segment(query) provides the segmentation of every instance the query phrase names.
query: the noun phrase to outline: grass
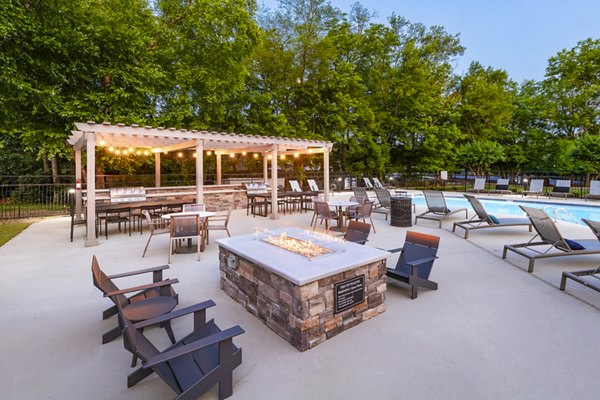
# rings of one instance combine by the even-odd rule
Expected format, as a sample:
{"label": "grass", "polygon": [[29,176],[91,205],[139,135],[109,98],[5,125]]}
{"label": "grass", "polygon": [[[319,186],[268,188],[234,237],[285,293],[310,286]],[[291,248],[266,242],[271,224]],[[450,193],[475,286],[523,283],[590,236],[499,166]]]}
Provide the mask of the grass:
{"label": "grass", "polygon": [[29,226],[32,222],[18,222],[12,223],[0,224],[0,247],[2,246],[11,239],[16,236]]}

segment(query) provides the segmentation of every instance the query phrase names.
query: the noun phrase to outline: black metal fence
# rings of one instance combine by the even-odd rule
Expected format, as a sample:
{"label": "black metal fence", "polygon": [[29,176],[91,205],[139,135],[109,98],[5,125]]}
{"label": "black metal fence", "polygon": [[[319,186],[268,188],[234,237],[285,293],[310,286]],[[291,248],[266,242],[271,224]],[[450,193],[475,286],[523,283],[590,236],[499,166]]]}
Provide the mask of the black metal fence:
{"label": "black metal fence", "polygon": [[[58,215],[69,215],[69,189],[75,188],[75,176],[61,176],[55,178],[48,176],[0,176],[0,220],[31,218]],[[386,186],[413,189],[439,189],[453,191],[464,191],[473,185],[474,175],[461,172],[447,174],[447,179],[442,179],[440,173],[429,173],[415,172],[410,174],[400,174],[392,173],[378,179]],[[494,187],[497,179],[502,177],[510,179],[510,188],[517,193],[527,189],[530,179],[544,179],[546,188],[552,186],[557,179],[571,179],[571,192],[582,198],[588,191],[589,182],[584,175],[559,176],[540,172],[522,172],[518,174],[491,174],[486,177],[486,183],[490,189]],[[138,186],[153,187],[155,180],[154,175],[100,175],[96,177],[97,190],[117,187]],[[366,186],[363,177],[341,173],[330,173],[330,189],[334,191],[350,190],[354,186]],[[287,183],[291,178],[303,182],[307,189],[306,179],[315,179],[319,187],[323,188],[323,171],[283,172],[279,171],[280,183],[290,187]],[[195,175],[161,175],[161,186],[195,186]],[[260,181],[263,177],[262,173],[235,173],[222,175],[222,184]],[[208,174],[204,178],[204,184],[209,185],[216,183],[216,176]]]}

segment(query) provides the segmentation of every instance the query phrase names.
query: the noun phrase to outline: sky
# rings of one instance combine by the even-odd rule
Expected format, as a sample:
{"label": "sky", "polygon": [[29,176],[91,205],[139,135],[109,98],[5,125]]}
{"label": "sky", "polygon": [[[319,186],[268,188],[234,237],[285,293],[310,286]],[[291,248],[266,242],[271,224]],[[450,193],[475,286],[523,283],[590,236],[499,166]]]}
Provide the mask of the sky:
{"label": "sky", "polygon": [[[388,17],[394,13],[407,19],[411,22],[418,22],[427,26],[440,25],[450,34],[459,34],[461,44],[466,48],[464,55],[456,59],[454,64],[456,73],[463,74],[468,68],[471,61],[479,61],[483,66],[506,70],[511,78],[519,83],[529,79],[538,81],[543,80],[548,59],[564,49],[570,49],[576,46],[579,41],[589,38],[600,39],[600,0],[361,0],[360,3],[370,11],[376,12],[377,16],[372,22],[386,23]],[[359,0],[330,0],[331,4],[344,12],[350,13],[351,5]],[[277,7],[278,0],[257,0],[258,4],[262,4],[272,9]]]}

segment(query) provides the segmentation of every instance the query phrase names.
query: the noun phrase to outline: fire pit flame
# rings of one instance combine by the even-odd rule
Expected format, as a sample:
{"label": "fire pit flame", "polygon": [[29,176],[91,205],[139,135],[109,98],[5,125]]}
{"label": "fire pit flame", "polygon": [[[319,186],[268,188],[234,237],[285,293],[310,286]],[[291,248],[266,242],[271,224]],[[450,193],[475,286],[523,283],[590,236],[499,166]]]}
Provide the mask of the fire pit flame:
{"label": "fire pit flame", "polygon": [[286,232],[278,236],[273,236],[262,239],[268,243],[292,252],[310,259],[313,259],[322,255],[333,253],[333,250],[306,240],[303,240],[288,236]]}

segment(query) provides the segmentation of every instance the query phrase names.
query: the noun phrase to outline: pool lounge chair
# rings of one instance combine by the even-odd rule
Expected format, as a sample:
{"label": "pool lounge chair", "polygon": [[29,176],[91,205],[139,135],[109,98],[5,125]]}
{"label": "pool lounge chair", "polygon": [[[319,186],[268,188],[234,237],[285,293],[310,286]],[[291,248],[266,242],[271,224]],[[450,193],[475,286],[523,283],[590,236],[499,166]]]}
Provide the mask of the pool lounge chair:
{"label": "pool lounge chair", "polygon": [[365,183],[365,187],[369,189],[373,189],[373,185],[368,177],[363,177],[364,183]]}
{"label": "pool lounge chair", "polygon": [[[506,259],[509,250],[529,259],[528,272],[533,272],[536,259],[579,255],[600,254],[600,241],[597,239],[583,239],[571,240],[563,238],[556,225],[548,215],[543,210],[524,206],[519,206],[526,212],[532,223],[537,233],[529,242],[525,243],[505,245],[504,248],[502,258]],[[598,238],[600,226],[600,222],[598,228],[587,223]],[[543,251],[539,251],[534,247],[545,246],[547,248]],[[538,237],[539,241],[535,241]]]}
{"label": "pool lounge chair", "polygon": [[498,217],[488,214],[481,202],[474,195],[464,194],[474,210],[476,214],[474,217],[466,221],[455,222],[452,231],[454,233],[457,227],[462,228],[465,232],[463,237],[467,240],[470,230],[489,228],[516,226],[528,226],[531,233],[532,229],[532,224],[528,217],[516,217],[508,218]]}
{"label": "pool lounge chair", "polygon": [[552,191],[548,195],[549,197],[553,196],[560,197],[570,197],[574,195],[570,193],[571,185],[571,181],[569,180],[556,180],[556,182],[554,186]]}
{"label": "pool lounge chair", "polygon": [[471,192],[480,193],[486,192],[485,186],[486,180],[486,178],[475,178],[474,187],[466,190],[467,192]]}
{"label": "pool lounge chair", "polygon": [[509,188],[509,179],[507,178],[500,178],[502,179],[498,179],[496,185],[494,189],[488,191],[488,193],[493,194],[512,194],[513,192]]}
{"label": "pool lounge chair", "polygon": [[377,177],[373,177],[373,179],[374,187],[377,188],[383,189],[384,187],[380,181]]}
{"label": "pool lounge chair", "polygon": [[596,180],[592,180],[591,182],[590,180],[590,191],[585,197],[586,200],[591,199],[596,199],[596,200],[600,199],[600,181]]}
{"label": "pool lounge chair", "polygon": [[461,208],[452,210],[448,209],[443,192],[439,191],[425,190],[423,192],[428,209],[424,213],[420,214],[415,217],[415,223],[416,225],[419,219],[424,219],[438,221],[440,229],[442,226],[442,220],[456,213],[463,211],[465,212],[465,217],[468,218],[468,210],[465,208]]}
{"label": "pool lounge chair", "polygon": [[530,185],[529,190],[522,192],[523,196],[532,195],[536,195],[536,198],[537,197],[544,194],[544,180],[542,179],[532,179],[530,183]]}
{"label": "pool lounge chair", "polygon": [[322,192],[322,190],[320,190],[315,180],[313,179],[307,179],[307,182],[311,191],[316,192]]}

